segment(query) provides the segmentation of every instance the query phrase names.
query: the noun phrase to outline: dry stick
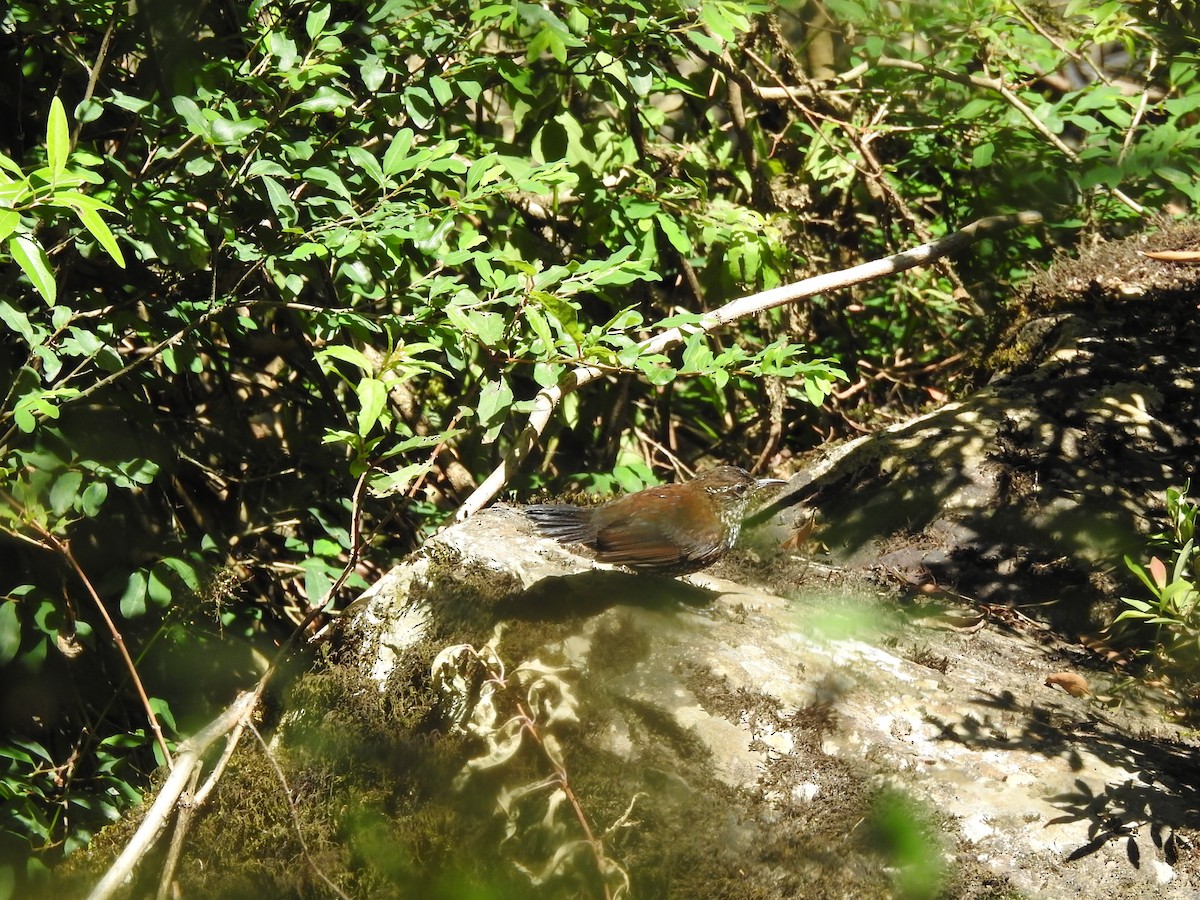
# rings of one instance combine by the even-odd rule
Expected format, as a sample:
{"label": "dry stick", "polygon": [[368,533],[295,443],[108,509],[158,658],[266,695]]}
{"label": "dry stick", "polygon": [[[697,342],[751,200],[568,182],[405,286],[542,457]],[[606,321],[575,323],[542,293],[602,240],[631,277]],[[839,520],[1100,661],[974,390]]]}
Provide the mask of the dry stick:
{"label": "dry stick", "polygon": [[181,853],[184,839],[196,812],[203,806],[209,794],[220,780],[239,743],[243,731],[250,722],[250,714],[260,699],[265,683],[265,676],[254,691],[254,704],[247,714],[238,719],[229,733],[224,750],[202,787],[197,791],[195,786],[200,770],[199,766],[195,767],[196,776],[189,787],[190,801],[187,797],[180,800],[181,809],[172,838],[172,845],[160,879],[160,899],[165,896],[163,892],[164,886],[171,884]]}
{"label": "dry stick", "polygon": [[1091,69],[1095,76],[1106,85],[1110,86],[1114,83],[1101,68],[1081,53],[1074,50],[1063,41],[1044,27],[1037,19],[1022,7],[1020,3],[1013,2],[1012,7],[1013,11],[1044,39],[1052,45],[1061,53],[1072,60],[1081,67],[1085,66]]}
{"label": "dry stick", "polygon": [[[998,93],[1007,103],[1029,122],[1031,126],[1070,161],[1079,164],[1080,158],[1074,149],[1061,140],[1005,82],[999,79],[961,73],[913,60],[885,57],[880,57],[873,61],[875,65],[912,71],[940,78],[967,86],[978,87]],[[763,86],[755,86],[755,92],[760,99],[783,99],[789,96],[808,96],[813,92],[807,87],[785,87],[771,88]],[[1110,188],[1110,193],[1139,215],[1146,215],[1146,209],[1118,188]],[[865,61],[853,70],[853,74],[860,75],[870,67]],[[837,79],[843,83],[850,80],[846,74]]]}
{"label": "dry stick", "polygon": [[[116,4],[108,25],[104,34],[94,63],[89,69],[88,83],[81,101],[86,102],[92,98],[102,70],[106,62],[118,19],[122,13],[122,8],[120,4]],[[77,121],[70,139],[70,146],[75,149],[83,126],[83,121]]]}
{"label": "dry stick", "polygon": [[[870,134],[860,136],[860,130],[847,123],[842,128],[865,162],[866,167],[851,162],[842,154],[837,154],[866,180],[869,188],[872,183],[884,194],[887,201],[908,226],[917,231],[917,236],[923,240],[928,240],[930,236],[925,224],[913,211],[885,175],[884,166],[880,163],[870,145],[871,141]],[[978,303],[970,294],[953,268],[947,264],[938,268],[941,272],[966,299],[965,303],[972,314],[982,318],[985,313]],[[749,48],[744,48],[745,54],[780,87],[786,90],[786,86],[778,73]],[[814,133],[821,134],[812,111],[805,106],[798,97],[791,95],[790,99],[793,106],[814,128]],[[882,119],[882,106],[872,119]],[[832,141],[825,140],[828,147],[834,149]]]}
{"label": "dry stick", "polygon": [[186,834],[197,808],[194,798],[201,773],[201,766],[193,766],[190,781],[179,802],[179,811],[166,858],[160,878],[156,900],[169,900],[175,872],[182,854]]}
{"label": "dry stick", "polygon": [[107,900],[131,875],[135,866],[152,846],[166,825],[168,817],[192,776],[193,769],[201,765],[204,753],[220,736],[228,732],[253,711],[258,700],[258,692],[242,693],[234,703],[202,730],[179,745],[175,766],[136,833],[89,896],[89,900]]}
{"label": "dry stick", "polygon": [[266,682],[264,677],[254,692],[254,705],[248,713],[237,720],[227,738],[225,748],[202,787],[197,791],[195,787],[201,772],[200,765],[194,766],[194,775],[188,788],[188,796],[181,795],[179,812],[168,855],[161,874],[158,900],[163,900],[169,892],[182,851],[184,840],[196,813],[202,808],[209,794],[220,780],[239,743],[244,729],[250,722],[250,714],[257,705]]}
{"label": "dry stick", "polygon": [[[131,840],[89,896],[87,900],[107,900],[131,874],[143,856],[154,844],[166,826],[169,817],[183,793],[194,769],[198,771],[208,748],[223,734],[230,733],[225,750],[203,787],[192,798],[191,805],[193,812],[201,807],[223,773],[242,734],[268,683],[295,639],[325,608],[321,605],[311,610],[280,649],[271,665],[261,678],[253,691],[244,692],[205,728],[178,746],[175,760],[176,765]],[[179,824],[185,829],[190,822],[190,816]]]}
{"label": "dry stick", "polygon": [[1146,86],[1141,93],[1135,113],[1127,130],[1118,159],[1118,165],[1122,165],[1132,145],[1136,129],[1140,124],[1148,105],[1150,92],[1153,86],[1153,73],[1157,67],[1159,59],[1157,47],[1151,51],[1145,74],[1145,82]]}
{"label": "dry stick", "polygon": [[[89,896],[88,900],[107,900],[131,875],[135,866],[158,839],[189,780],[196,782],[192,770],[199,771],[207,748],[224,733],[231,733],[225,750],[203,787],[191,799],[190,808],[192,813],[201,807],[223,773],[267,685],[293,643],[316,618],[323,613],[329,600],[345,581],[360,557],[359,539],[361,532],[361,502],[369,470],[361,475],[353,496],[352,548],[349,562],[322,602],[313,608],[295,628],[253,690],[242,694],[204,729],[179,745],[174,769],[131,840]],[[169,857],[160,883],[168,883],[178,856]],[[179,830],[186,831],[191,819],[191,814],[179,817]],[[180,835],[176,842],[183,843]]]}
{"label": "dry stick", "polygon": [[[706,333],[740,319],[814,295],[893,274],[923,265],[966,247],[983,236],[1000,232],[1019,225],[1033,225],[1042,221],[1041,214],[1032,210],[1015,214],[982,218],[953,233],[906,251],[837,272],[823,274],[734,300],[716,310],[701,316],[695,325],[667,329],[635,346],[644,353],[659,353],[682,343],[690,333]],[[568,394],[605,376],[611,369],[590,365],[579,365],[564,374],[555,385],[543,389],[535,396],[528,422],[503,461],[468,498],[455,516],[460,522],[489,504],[517,472],[548,425],[556,408]]]}

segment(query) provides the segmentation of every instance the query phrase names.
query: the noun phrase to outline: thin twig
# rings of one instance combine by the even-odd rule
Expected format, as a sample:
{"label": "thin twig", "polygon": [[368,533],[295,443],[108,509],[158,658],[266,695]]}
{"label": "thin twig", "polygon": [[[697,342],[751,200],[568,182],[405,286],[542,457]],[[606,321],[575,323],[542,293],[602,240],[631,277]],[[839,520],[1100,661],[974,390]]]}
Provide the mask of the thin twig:
{"label": "thin twig", "polygon": [[182,855],[185,837],[197,807],[194,798],[201,771],[200,765],[192,768],[191,780],[185,792],[180,797],[179,810],[167,855],[160,877],[156,900],[168,900],[178,863]]}
{"label": "thin twig", "polygon": [[1148,105],[1150,92],[1153,87],[1153,74],[1158,65],[1159,58],[1158,49],[1154,47],[1151,51],[1145,74],[1145,87],[1140,94],[1136,111],[1127,130],[1118,159],[1118,165],[1123,164],[1133,142],[1136,131],[1140,125]]}
{"label": "thin twig", "polygon": [[[1031,125],[1036,131],[1069,160],[1076,164],[1081,162],[1079,155],[1046,125],[1028,105],[1024,103],[1003,80],[976,75],[966,74],[912,60],[887,57],[880,57],[874,62],[881,67],[900,69],[938,77],[967,86],[980,87],[997,93]],[[1115,197],[1139,215],[1146,215],[1146,209],[1118,188],[1108,188]]]}
{"label": "thin twig", "polygon": [[[173,769],[173,760],[158,720],[122,635],[88,577],[71,550],[68,542],[61,540],[36,520],[30,520],[29,525],[39,535],[43,548],[58,554],[67,562],[84,586],[104,621],[123,660],[141,702],[150,726],[168,769]],[[17,500],[4,493],[4,499],[19,510]]]}
{"label": "thin twig", "polygon": [[[94,94],[95,88],[107,59],[112,39],[119,17],[124,14],[127,8],[121,4],[114,4],[113,12],[100,44],[94,64],[89,67],[88,83],[86,87],[81,102],[87,102]],[[84,123],[78,119],[70,139],[70,147],[75,149]]]}
{"label": "thin twig", "polygon": [[282,787],[295,831],[304,857],[314,872],[334,894],[343,900],[351,899],[327,876],[312,857],[305,840],[293,797],[283,772],[257,728],[250,723],[249,727],[259,743],[267,760],[274,771]]}
{"label": "thin twig", "polygon": [[[1017,214],[982,218],[953,233],[911,249],[840,271],[816,276],[737,299],[699,318],[695,325],[666,329],[636,345],[639,351],[647,354],[660,353],[683,343],[691,333],[707,333],[741,319],[818,294],[846,287],[921,266],[964,248],[984,236],[994,234],[1019,225],[1033,225],[1043,220],[1040,213],[1028,211]],[[462,521],[488,505],[519,470],[550,422],[557,407],[568,394],[605,376],[609,370],[585,363],[568,370],[555,385],[540,390],[533,400],[527,424],[500,465],[480,484],[458,511],[456,518]]]}
{"label": "thin twig", "polygon": [[1022,7],[1020,3],[1012,2],[1013,11],[1061,53],[1072,60],[1081,67],[1090,68],[1097,78],[1107,85],[1112,86],[1112,81],[1102,69],[1082,54],[1071,48],[1063,41],[1044,27],[1035,17]]}

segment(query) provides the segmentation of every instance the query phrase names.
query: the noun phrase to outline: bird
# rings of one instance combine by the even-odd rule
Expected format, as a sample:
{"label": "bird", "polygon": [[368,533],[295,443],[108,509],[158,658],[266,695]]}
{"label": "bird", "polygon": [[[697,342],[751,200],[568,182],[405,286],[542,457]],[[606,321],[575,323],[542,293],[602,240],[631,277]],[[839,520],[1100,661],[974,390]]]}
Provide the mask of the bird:
{"label": "bird", "polygon": [[537,504],[524,507],[524,513],[543,535],[565,543],[579,543],[594,551],[595,558],[601,562],[622,565],[638,573],[672,576],[693,573],[714,564],[732,548],[739,534],[748,499],[756,485],[783,483],[776,479],[756,479],[741,467],[725,465],[712,468],[688,482],[651,487],[616,499],[596,507],[581,507],[565,504]]}

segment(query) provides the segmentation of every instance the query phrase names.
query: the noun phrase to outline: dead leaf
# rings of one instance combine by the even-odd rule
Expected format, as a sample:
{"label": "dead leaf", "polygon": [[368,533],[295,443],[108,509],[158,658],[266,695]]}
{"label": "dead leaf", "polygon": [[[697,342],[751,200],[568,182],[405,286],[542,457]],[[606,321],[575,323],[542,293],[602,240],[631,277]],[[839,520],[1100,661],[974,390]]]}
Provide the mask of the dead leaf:
{"label": "dead leaf", "polygon": [[814,530],[816,515],[815,511],[811,513],[807,522],[797,528],[792,535],[782,542],[781,546],[788,549],[798,549],[802,547]]}
{"label": "dead leaf", "polygon": [[1148,258],[1166,261],[1185,262],[1200,262],[1200,250],[1187,251],[1175,250],[1166,250],[1162,251],[1139,251],[1141,255]]}
{"label": "dead leaf", "polygon": [[1067,672],[1050,674],[1045,680],[1044,685],[1051,687],[1059,686],[1070,695],[1074,697],[1088,696],[1092,693],[1086,679],[1077,673]]}
{"label": "dead leaf", "polygon": [[1157,557],[1152,557],[1149,567],[1154,584],[1161,589],[1165,587],[1167,583],[1167,573],[1165,564]]}
{"label": "dead leaf", "polygon": [[79,656],[83,652],[84,648],[74,633],[67,634],[61,631],[56,636],[56,645],[58,650],[69,659],[73,659]]}

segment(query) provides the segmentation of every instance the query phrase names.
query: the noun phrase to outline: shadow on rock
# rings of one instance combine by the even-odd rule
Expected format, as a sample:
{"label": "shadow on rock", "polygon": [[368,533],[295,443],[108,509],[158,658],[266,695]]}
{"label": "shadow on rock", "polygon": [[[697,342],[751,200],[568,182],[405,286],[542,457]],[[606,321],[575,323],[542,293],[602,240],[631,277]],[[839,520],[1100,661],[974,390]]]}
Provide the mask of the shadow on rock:
{"label": "shadow on rock", "polygon": [[706,607],[720,594],[715,591],[671,578],[604,570],[593,570],[580,573],[542,578],[525,590],[498,603],[495,610],[498,617],[531,620],[558,621],[596,615],[614,606],[628,605],[657,610],[669,610],[679,606]]}

